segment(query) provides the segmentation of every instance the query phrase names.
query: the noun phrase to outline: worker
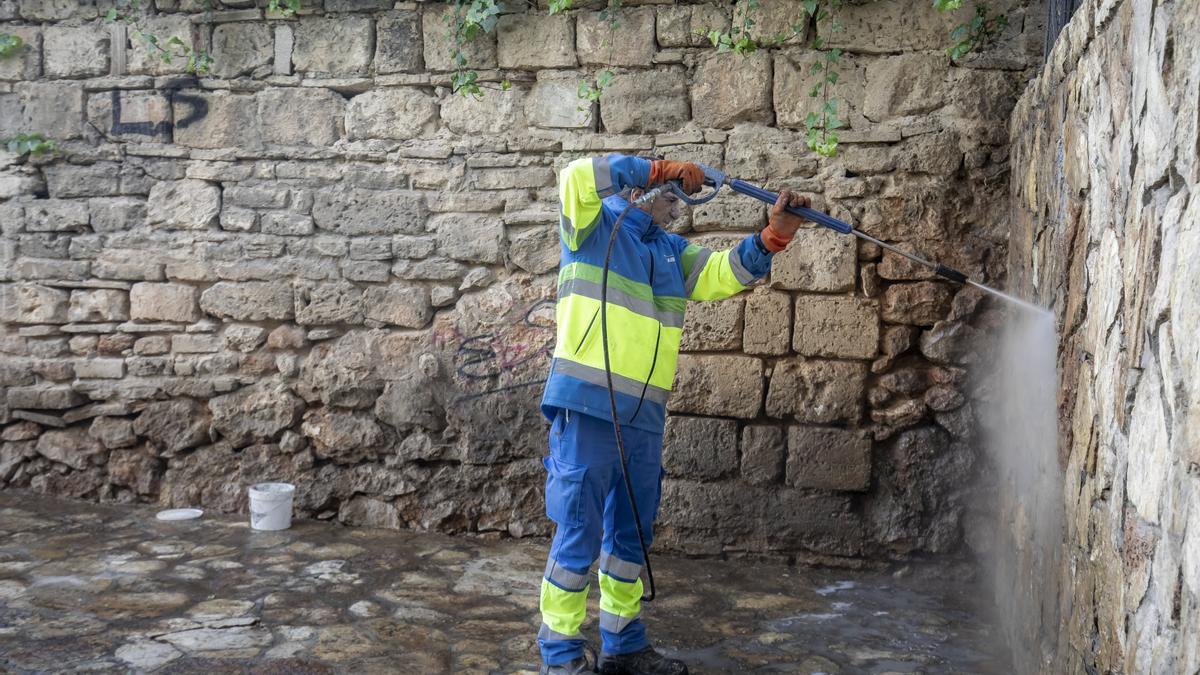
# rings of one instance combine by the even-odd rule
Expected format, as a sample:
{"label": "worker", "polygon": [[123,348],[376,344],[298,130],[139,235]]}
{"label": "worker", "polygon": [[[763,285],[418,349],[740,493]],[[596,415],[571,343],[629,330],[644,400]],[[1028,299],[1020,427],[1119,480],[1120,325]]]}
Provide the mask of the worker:
{"label": "worker", "polygon": [[[622,474],[612,419],[601,336],[600,313],[602,271],[611,234],[622,211],[650,188],[676,180],[688,194],[700,191],[705,173],[696,163],[615,155],[575,160],[559,173],[561,260],[556,311],[557,342],[541,405],[551,423],[545,497],[547,514],[556,526],[540,590],[541,626],[538,635],[543,675],[584,673],[680,675],[688,672],[683,662],[665,657],[649,644],[640,614],[643,556]],[[660,498],[662,471],[661,451],[668,393],[673,383],[687,300],[717,300],[736,295],[769,272],[773,254],[783,250],[804,220],[785,211],[785,206],[809,206],[809,200],[784,189],[770,212],[769,225],[728,250],[713,251],[662,228],[683,215],[683,202],[667,190],[648,204],[631,207],[622,220],[611,258],[606,311],[610,361],[618,416],[627,459],[626,467],[648,548]],[[585,617],[591,567],[598,561],[601,651],[597,664],[589,663],[580,629]]]}

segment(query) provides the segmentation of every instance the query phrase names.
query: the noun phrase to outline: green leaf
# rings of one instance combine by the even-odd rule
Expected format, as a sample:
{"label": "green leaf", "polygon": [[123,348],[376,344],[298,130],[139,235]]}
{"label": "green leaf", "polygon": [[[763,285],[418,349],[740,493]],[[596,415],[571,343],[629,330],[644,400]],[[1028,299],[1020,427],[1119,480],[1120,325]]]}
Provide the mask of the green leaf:
{"label": "green leaf", "polygon": [[818,126],[820,122],[820,118],[816,112],[810,112],[806,115],[805,122],[805,126],[810,129],[814,128]]}
{"label": "green leaf", "polygon": [[817,83],[811,88],[809,92],[809,96],[813,98],[820,96],[822,88],[821,83]]}
{"label": "green leaf", "polygon": [[818,6],[817,0],[803,0],[802,4],[804,8],[808,15],[812,16],[816,14]]}
{"label": "green leaf", "polygon": [[838,105],[838,101],[835,97],[834,99],[825,100],[822,110],[823,114],[830,115],[836,115]]}
{"label": "green leaf", "polygon": [[832,130],[837,129],[843,127],[844,123],[836,116],[832,116],[826,121],[825,128],[828,130]]}
{"label": "green leaf", "polygon": [[115,7],[110,7],[107,11],[105,15],[105,21],[110,23],[114,21],[118,17],[117,11]]}
{"label": "green leaf", "polygon": [[5,58],[16,54],[21,48],[23,44],[23,40],[19,36],[5,33],[0,33],[0,58]]}
{"label": "green leaf", "polygon": [[819,60],[812,63],[810,67],[810,72],[813,73],[821,72],[825,68],[825,64]]}
{"label": "green leaf", "polygon": [[500,83],[502,91],[507,91],[511,89],[512,85],[511,81],[507,79],[503,79]]}
{"label": "green leaf", "polygon": [[812,47],[815,49],[822,49],[824,42],[823,38],[818,35],[813,38],[812,43]]}

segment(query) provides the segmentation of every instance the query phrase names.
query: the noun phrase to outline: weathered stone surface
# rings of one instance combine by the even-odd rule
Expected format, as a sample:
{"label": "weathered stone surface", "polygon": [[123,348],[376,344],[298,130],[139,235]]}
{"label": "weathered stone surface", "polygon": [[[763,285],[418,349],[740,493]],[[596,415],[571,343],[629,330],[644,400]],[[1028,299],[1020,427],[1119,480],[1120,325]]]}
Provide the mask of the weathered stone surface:
{"label": "weathered stone surface", "polygon": [[719,7],[708,5],[680,5],[668,4],[658,8],[656,27],[658,44],[664,48],[681,47],[706,47],[711,45],[706,36],[708,31],[713,30],[727,31],[730,23],[729,16]]}
{"label": "weathered stone surface", "polygon": [[[824,96],[812,97],[808,95],[812,88],[823,82],[827,70],[814,71],[814,64],[825,64],[827,52],[808,49],[791,49],[778,52],[775,57],[772,88],[776,122],[779,126],[805,130],[808,113],[822,114]],[[837,84],[830,88],[831,97],[836,96],[836,115],[846,129],[856,129],[864,125],[863,110],[866,93],[866,69],[861,58],[851,53],[844,53],[829,70],[838,72]],[[845,134],[846,130],[839,130],[839,134]]]}
{"label": "weathered stone surface", "polygon": [[762,403],[762,364],[758,359],[745,356],[681,355],[671,397],[667,408],[673,412],[714,415],[743,418],[753,418],[758,414]]}
{"label": "weathered stone surface", "polygon": [[423,66],[420,14],[412,11],[397,11],[377,14],[374,67],[376,73],[383,74],[419,71]]}
{"label": "weathered stone surface", "polygon": [[690,114],[686,73],[681,70],[657,70],[628,73],[617,77],[604,89],[600,99],[601,118],[606,130],[611,133],[660,133],[676,130],[688,122]]}
{"label": "weathered stone surface", "polygon": [[290,146],[301,145],[328,146],[338,140],[342,134],[347,106],[345,98],[333,90],[313,88],[294,88],[290,89],[270,89],[257,94],[258,116],[261,121],[261,133],[264,142]]}
{"label": "weathered stone surface", "polygon": [[[445,4],[426,4],[422,13],[422,36],[425,68],[434,71],[452,71],[457,67],[453,59],[454,43],[452,36],[452,17],[453,7]],[[497,64],[497,52],[495,32],[481,34],[463,46],[462,50],[466,58],[465,68],[495,68]]]}
{"label": "weathered stone surface", "polygon": [[777,254],[772,264],[771,285],[780,289],[832,292],[849,291],[854,289],[857,270],[855,242],[852,238],[842,236],[824,229],[805,229],[797,230],[795,237],[785,250]]}
{"label": "weathered stone surface", "polygon": [[206,405],[196,400],[187,398],[178,398],[168,401],[157,401],[149,403],[133,423],[134,432],[155,444],[161,454],[168,457],[209,442],[209,426],[211,422],[211,415]]}
{"label": "weathered stone surface", "polygon": [[173,119],[184,120],[191,117],[199,99],[207,112],[204,116],[191,121],[186,125],[175,125],[173,132],[174,144],[203,149],[231,148],[250,149],[259,147],[263,143],[256,97],[248,94],[235,94],[223,91],[207,93],[194,93],[186,97],[174,97],[173,102]]}
{"label": "weathered stone surface", "polygon": [[741,475],[743,480],[754,485],[769,485],[778,483],[783,475],[787,446],[782,429],[776,426],[760,425],[748,425],[742,430],[741,441]]}
{"label": "weathered stone surface", "polygon": [[[757,124],[739,124],[729,133],[724,169],[732,175],[747,180],[779,180],[790,177],[809,177],[816,174],[817,163],[807,148],[804,134]],[[699,121],[693,107],[695,120]]]}
{"label": "weathered stone surface", "polygon": [[187,230],[208,229],[217,224],[221,206],[221,193],[218,187],[206,181],[186,179],[181,181],[156,183],[151,189],[147,204],[147,220],[152,227]]}
{"label": "weathered stone surface", "polygon": [[663,439],[663,466],[672,476],[699,479],[716,479],[734,472],[738,464],[737,441],[737,423],[731,420],[673,415],[668,417]]}
{"label": "weathered stone surface", "polygon": [[46,26],[42,34],[42,47],[44,51],[44,75],[50,78],[82,78],[106,74],[108,70],[109,43],[108,32],[97,24],[77,26],[55,25]]}
{"label": "weathered stone surface", "polygon": [[730,128],[740,122],[752,122],[771,123],[773,116],[771,105],[771,59],[767,52],[761,51],[742,58],[733,58],[728,54],[713,54],[703,57],[696,69],[692,91],[692,116],[698,124],[705,127]]}
{"label": "weathered stone surface", "polygon": [[89,436],[97,440],[105,447],[110,449],[130,447],[136,443],[137,437],[133,429],[133,422],[127,419],[112,417],[100,416],[93,419],[88,431]]}
{"label": "weathered stone surface", "polygon": [[910,284],[894,284],[885,291],[881,315],[883,320],[888,322],[924,326],[932,326],[948,314],[953,298],[952,292],[944,285],[937,282],[927,281]]}
{"label": "weathered stone surface", "polygon": [[371,287],[363,293],[363,304],[365,311],[365,318],[369,321],[377,321],[385,324],[409,328],[419,328],[428,324],[432,317],[433,312],[428,289],[423,286],[404,284],[391,284],[386,286]]}
{"label": "weathered stone surface", "polygon": [[871,470],[871,439],[863,433],[833,428],[792,426],[788,432],[787,482],[789,486],[832,490],[865,491],[870,488]]}
{"label": "weathered stone surface", "polygon": [[788,353],[790,340],[792,301],[788,295],[763,289],[756,290],[745,297],[745,316],[742,349],[748,354],[771,355],[780,355]]}
{"label": "weathered stone surface", "polygon": [[299,325],[361,324],[363,317],[362,291],[353,284],[346,282],[326,284],[314,284],[302,282],[294,286],[295,312],[295,320]]}
{"label": "weathered stone surface", "polygon": [[580,12],[576,18],[576,43],[579,61],[586,65],[598,64],[619,66],[642,67],[653,62],[656,46],[654,9],[646,7],[616,10],[613,17],[620,28],[613,28],[609,20],[601,17],[599,12]]}
{"label": "weathered stone surface", "polygon": [[67,323],[69,294],[61,290],[33,284],[2,284],[0,288],[0,316],[7,321],[22,324]]}
{"label": "weathered stone surface", "polygon": [[[45,137],[60,141],[81,138],[84,115],[84,94],[82,86],[75,82],[63,81],[59,82],[19,82],[12,89],[18,96],[21,110],[19,124],[11,127],[8,131],[13,134],[34,129]],[[0,121],[4,126],[12,125],[13,120],[7,114]]]}
{"label": "weathered stone surface", "polygon": [[367,407],[373,404],[383,387],[373,355],[376,348],[373,334],[356,331],[345,335],[333,342],[318,344],[310,352],[301,369],[301,380],[306,390],[302,392],[309,399],[319,399],[327,405],[351,408]]}
{"label": "weathered stone surface", "polygon": [[559,265],[560,251],[560,238],[555,228],[543,227],[534,227],[514,233],[510,230],[510,240],[508,248],[508,259],[517,267],[534,274],[541,274],[555,269]]}
{"label": "weathered stone surface", "polygon": [[294,308],[292,284],[277,282],[227,282],[221,281],[203,291],[200,297],[200,308],[206,313],[218,318],[245,321],[259,321],[269,319],[284,320],[294,318]]}
{"label": "weathered stone surface", "polygon": [[348,137],[352,140],[378,138],[404,140],[422,136],[436,128],[438,108],[436,99],[421,90],[410,88],[371,90],[350,99],[346,112],[346,129]]}
{"label": "weathered stone surface", "polygon": [[806,295],[795,298],[795,320],[792,345],[796,352],[804,355],[846,358],[873,358],[878,351],[879,331],[876,305],[870,301],[854,298],[827,296]]}
{"label": "weathered stone surface", "polygon": [[24,207],[25,229],[30,232],[82,232],[86,230],[89,222],[88,210],[84,203],[76,201],[53,199],[35,201],[28,204]]}
{"label": "weathered stone surface", "polygon": [[162,472],[161,462],[143,448],[113,450],[106,464],[108,479],[114,484],[128,487],[142,495],[152,495],[157,492]]}
{"label": "weathered stone surface", "polygon": [[66,386],[28,386],[8,387],[7,392],[7,405],[13,409],[25,408],[32,409],[53,409],[60,410],[74,407],[81,404],[86,400],[79,393]]}
{"label": "weathered stone surface", "polygon": [[[174,38],[194,51],[199,48],[194,39],[192,25],[187,15],[178,13],[163,13],[138,18],[137,28],[142,34],[156,36],[160,45],[165,45]],[[172,57],[169,62],[164,61],[159,51],[147,48],[142,38],[135,35],[131,29],[130,41],[136,47],[127,51],[127,72],[136,75],[164,75],[184,73],[187,69],[187,58]]]}
{"label": "weathered stone surface", "polygon": [[214,63],[211,70],[214,75],[224,78],[232,78],[245,75],[261,75],[269,73],[274,59],[274,37],[272,27],[264,23],[246,22],[237,22],[215,26],[212,35],[212,54]]}
{"label": "weathered stone surface", "polygon": [[538,73],[536,82],[525,99],[525,115],[531,125],[543,128],[557,128],[576,129],[589,128],[592,123],[592,106],[581,105],[577,96],[580,75],[571,72],[565,73],[557,71],[542,71]]}
{"label": "weathered stone surface", "polygon": [[364,16],[345,15],[335,18],[306,17],[301,19],[295,29],[295,44],[292,55],[292,62],[296,70],[310,75],[339,77],[367,74],[373,54],[373,39],[374,27],[370,19]]}
{"label": "weathered stone surface", "polygon": [[361,413],[340,411],[328,408],[322,408],[306,413],[301,428],[302,434],[311,440],[317,456],[340,463],[354,463],[377,460],[385,440],[383,431],[371,415]]}
{"label": "weathered stone surface", "polygon": [[73,367],[75,377],[79,379],[120,379],[124,374],[124,360],[119,358],[92,358],[76,361]]}
{"label": "weathered stone surface", "polygon": [[0,80],[33,80],[37,79],[42,68],[42,34],[40,26],[20,26],[11,24],[6,26],[6,32],[21,39],[22,43],[21,47],[4,59],[0,60]]}
{"label": "weathered stone surface", "polygon": [[293,426],[299,419],[304,407],[303,401],[295,395],[287,384],[265,380],[230,393],[211,399],[208,404],[212,415],[212,427],[231,443],[240,448],[254,442],[271,442],[284,430]]}
{"label": "weathered stone surface", "polygon": [[438,249],[445,255],[457,260],[496,264],[502,262],[504,256],[506,241],[504,223],[499,217],[480,215],[465,221],[460,215],[438,216],[430,219],[429,227],[438,233]]}
{"label": "weathered stone surface", "polygon": [[318,228],[345,235],[419,233],[424,232],[425,205],[423,199],[417,194],[396,190],[373,190],[361,188],[343,188],[322,191],[316,195],[312,209],[315,223]]}
{"label": "weathered stone surface", "polygon": [[492,91],[481,99],[465,96],[448,97],[441,105],[441,119],[446,128],[458,134],[496,135],[525,127],[524,110],[524,89],[517,87],[513,87],[505,91]]}
{"label": "weathered stone surface", "polygon": [[574,21],[568,14],[544,15],[537,13],[521,14],[511,14],[501,17],[496,27],[498,45],[497,56],[499,67],[503,68],[537,70],[544,68],[574,67],[576,63]]}
{"label": "weathered stone surface", "polygon": [[948,75],[947,60],[939,55],[906,54],[873,61],[867,66],[866,73],[867,84],[863,112],[868,119],[879,122],[892,117],[926,114],[935,110],[945,104],[947,94],[945,82]]}
{"label": "weathered stone surface", "polygon": [[777,362],[772,373],[766,401],[766,409],[769,416],[777,418],[793,417],[798,421],[812,423],[855,422],[859,419],[864,385],[867,375],[866,364],[854,362],[794,359]]}
{"label": "weathered stone surface", "polygon": [[724,300],[713,302],[690,302],[687,307],[681,344],[681,349],[688,351],[712,351],[735,350],[741,348],[743,329],[743,314],[744,300],[738,296]]}
{"label": "weathered stone surface", "polygon": [[959,321],[938,321],[929,330],[922,332],[920,339],[920,352],[933,362],[947,364],[972,361],[975,345],[980,336],[979,332],[966,323]]}
{"label": "weathered stone surface", "polygon": [[105,452],[104,447],[98,442],[87,436],[83,429],[48,430],[39,437],[36,448],[40,455],[50,460],[64,464],[78,470],[85,470],[93,463],[102,463]]}

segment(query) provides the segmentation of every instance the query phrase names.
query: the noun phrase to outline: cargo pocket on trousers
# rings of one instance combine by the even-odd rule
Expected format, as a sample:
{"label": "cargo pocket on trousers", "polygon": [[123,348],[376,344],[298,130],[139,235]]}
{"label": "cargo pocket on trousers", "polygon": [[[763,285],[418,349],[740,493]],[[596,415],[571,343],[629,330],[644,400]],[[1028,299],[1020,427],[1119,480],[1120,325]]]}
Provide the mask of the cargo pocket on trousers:
{"label": "cargo pocket on trousers", "polygon": [[583,496],[584,478],[588,467],[563,462],[552,457],[543,457],[543,463],[548,473],[546,481],[546,513],[549,518],[560,525],[583,526]]}

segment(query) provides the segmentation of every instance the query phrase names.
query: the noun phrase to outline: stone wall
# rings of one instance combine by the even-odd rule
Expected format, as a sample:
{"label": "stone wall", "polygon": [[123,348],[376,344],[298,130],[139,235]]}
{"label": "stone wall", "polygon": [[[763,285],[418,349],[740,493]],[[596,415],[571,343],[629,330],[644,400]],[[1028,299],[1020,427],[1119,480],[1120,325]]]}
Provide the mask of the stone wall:
{"label": "stone wall", "polygon": [[[480,101],[452,96],[442,6],[385,0],[306,0],[298,18],[266,17],[247,0],[203,14],[195,0],[158,0],[142,20],[149,29],[211,50],[214,75],[197,80],[129,45],[129,34],[97,20],[98,5],[50,0],[4,0],[0,13],[27,46],[17,58],[0,63],[0,132],[38,131],[56,139],[63,153],[51,158],[0,157],[2,331],[0,335],[0,483],[86,499],[243,509],[246,484],[270,478],[298,484],[298,513],[347,523],[525,535],[548,533],[541,500],[546,427],[536,407],[554,336],[556,169],[575,157],[617,151],[708,162],[746,179],[810,193],[816,205],[876,236],[924,252],[985,281],[1004,275],[1009,113],[1040,54],[1043,9],[1025,0],[991,3],[1011,18],[1000,44],[953,66],[943,54],[957,16],[936,14],[926,2],[851,3],[839,13],[846,30],[825,37],[844,52],[838,89],[847,126],[838,158],[825,161],[806,150],[803,131],[813,55],[802,37],[746,57],[715,53],[695,31],[730,24],[730,4],[625,4],[612,51],[596,6],[559,14],[511,13],[468,51],[490,89]],[[980,357],[972,341],[998,318],[981,298],[855,240],[817,229],[801,231],[766,283],[734,300],[690,307],[666,441],[661,546],[693,553],[771,552],[832,560],[958,551],[976,452],[965,370]],[[711,245],[729,245],[765,223],[762,205],[731,195],[696,210],[678,230]],[[801,16],[798,1],[760,0],[759,29],[770,34]],[[610,65],[618,74],[595,106],[581,106],[576,86]]]}
{"label": "stone wall", "polygon": [[[1026,91],[1012,116],[1012,204],[1014,215],[1010,246],[1012,282],[1056,310],[1059,331],[1059,463],[1066,479],[1054,496],[1064,516],[1062,551],[1030,552],[1027,534],[1033,513],[1023,513],[1017,504],[1031,499],[1016,487],[1010,494],[1008,543],[1022,578],[1043,579],[1049,595],[1035,600],[1016,636],[1023,671],[1181,673],[1200,669],[1200,478],[1200,266],[1195,255],[1200,243],[1200,8],[1196,1],[1087,1],[1060,35],[1041,76]],[[1062,621],[1039,621],[1038,602],[1058,606]],[[1053,562],[1037,570],[1034,560]]]}

